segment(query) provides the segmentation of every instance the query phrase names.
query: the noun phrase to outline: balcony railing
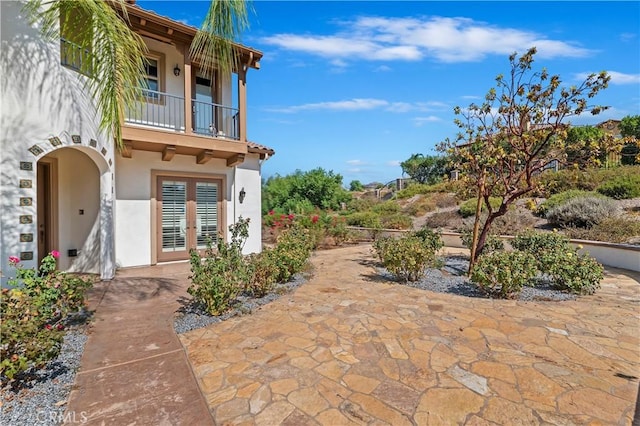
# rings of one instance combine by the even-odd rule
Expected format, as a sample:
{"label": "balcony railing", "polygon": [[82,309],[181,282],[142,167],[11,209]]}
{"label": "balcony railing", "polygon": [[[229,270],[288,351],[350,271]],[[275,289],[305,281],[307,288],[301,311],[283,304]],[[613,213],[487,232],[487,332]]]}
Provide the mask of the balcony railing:
{"label": "balcony railing", "polygon": [[238,113],[238,109],[217,104],[193,100],[192,102],[193,108],[193,131],[198,134],[219,137],[229,138],[239,140]]}
{"label": "balcony railing", "polygon": [[92,71],[92,56],[90,50],[83,48],[80,46],[61,37],[60,44],[61,64],[64,66],[86,75],[90,75]]}
{"label": "balcony railing", "polygon": [[[142,89],[142,98],[126,111],[125,122],[132,124],[172,130],[185,133],[185,98],[162,92],[145,89]],[[207,136],[239,140],[239,130],[238,109],[201,101],[191,100],[192,112],[193,133]]]}
{"label": "balcony railing", "polygon": [[142,89],[142,97],[131,107],[126,110],[125,122],[129,123],[184,132],[185,128],[185,101],[183,97],[175,96],[162,92],[146,89]]}

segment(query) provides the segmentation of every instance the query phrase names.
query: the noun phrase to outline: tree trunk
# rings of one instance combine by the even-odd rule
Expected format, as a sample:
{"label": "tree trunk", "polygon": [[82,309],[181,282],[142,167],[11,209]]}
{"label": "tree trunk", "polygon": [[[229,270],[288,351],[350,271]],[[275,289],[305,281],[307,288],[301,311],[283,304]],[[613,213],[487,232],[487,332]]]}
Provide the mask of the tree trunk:
{"label": "tree trunk", "polygon": [[469,276],[477,259],[478,239],[478,234],[480,222],[480,216],[482,204],[484,188],[484,184],[482,182],[478,191],[476,209],[474,223],[472,234],[472,238],[470,250],[470,260],[468,272]]}
{"label": "tree trunk", "polygon": [[475,258],[472,259],[472,263],[476,262],[478,257],[482,254],[489,232],[491,225],[495,219],[502,215],[492,215],[494,214],[488,216],[485,222],[478,238],[477,244],[477,248],[474,254]]}

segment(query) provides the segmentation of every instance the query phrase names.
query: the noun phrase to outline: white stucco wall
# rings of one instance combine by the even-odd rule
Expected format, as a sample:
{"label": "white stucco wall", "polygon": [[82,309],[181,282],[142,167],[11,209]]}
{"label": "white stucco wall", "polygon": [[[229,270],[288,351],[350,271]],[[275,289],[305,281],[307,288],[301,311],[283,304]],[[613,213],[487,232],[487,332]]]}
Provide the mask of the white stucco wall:
{"label": "white stucco wall", "polygon": [[[99,170],[90,158],[79,150],[66,148],[54,151],[49,157],[57,158],[58,176],[58,248],[60,255],[58,265],[60,269],[95,273],[99,273],[100,243],[99,237],[100,229],[100,177]],[[77,257],[68,257],[68,249],[75,249],[79,252]]]}
{"label": "white stucco wall", "polygon": [[[36,217],[37,189],[36,169],[39,159],[57,150],[71,148],[84,150],[94,163],[94,168],[91,173],[97,173],[100,184],[99,206],[94,206],[102,215],[110,213],[113,152],[112,138],[99,131],[94,107],[82,84],[79,74],[60,65],[60,41],[44,41],[38,30],[29,25],[22,11],[20,1],[0,2],[1,23],[0,28],[0,88],[1,92],[0,141],[0,266],[4,275],[3,282],[13,273],[8,266],[8,256],[32,255],[34,260],[22,260],[24,267],[34,267],[38,258],[37,247],[38,234]],[[99,234],[102,243],[112,237],[111,218],[103,220]],[[89,263],[99,263],[103,278],[109,278],[113,271],[109,270],[110,260],[102,257]],[[20,198],[32,199],[32,206],[20,206]],[[33,235],[33,241],[21,243],[21,234]],[[67,238],[70,244],[74,237],[74,232],[64,231]],[[19,223],[22,216],[30,216],[31,223]],[[68,259],[61,259],[61,266],[69,266]],[[27,182],[29,187],[20,187],[20,180]],[[71,135],[80,137],[74,141]],[[29,148],[36,149],[35,153],[30,152]],[[74,163],[63,162],[66,166]],[[58,247],[61,252],[66,247]],[[65,170],[62,175],[68,177]],[[71,205],[76,201],[70,200]]]}
{"label": "white stucco wall", "polygon": [[[235,170],[226,166],[226,159],[212,159],[207,164],[197,165],[194,156],[175,155],[171,161],[162,161],[160,153],[133,150],[132,158],[117,157],[116,164],[115,238],[116,260],[118,267],[124,267],[148,265],[152,264],[152,232],[156,232],[152,227],[152,184],[152,171],[160,172],[193,173],[205,175],[223,175],[227,181],[224,196],[226,203],[226,219],[225,232],[238,216],[250,217],[250,235],[245,248],[245,253],[257,252],[261,251],[261,233],[260,196],[261,188],[259,159],[254,155],[247,155],[246,161]],[[243,186],[247,195],[242,205],[237,200],[237,195]]]}

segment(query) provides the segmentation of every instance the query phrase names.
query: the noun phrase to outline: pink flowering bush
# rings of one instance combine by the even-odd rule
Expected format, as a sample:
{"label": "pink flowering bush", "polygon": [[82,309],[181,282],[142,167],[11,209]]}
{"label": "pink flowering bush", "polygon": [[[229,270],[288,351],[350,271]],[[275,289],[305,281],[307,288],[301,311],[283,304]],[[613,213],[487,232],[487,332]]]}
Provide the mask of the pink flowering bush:
{"label": "pink flowering bush", "polygon": [[78,311],[84,307],[85,292],[93,283],[92,279],[62,272],[56,270],[56,260],[60,255],[58,251],[53,251],[42,260],[39,269],[25,268],[20,264],[20,259],[14,256],[9,257],[9,264],[16,270],[16,276],[8,281],[9,288],[2,289],[0,304],[0,314],[2,321],[0,328],[2,339],[0,346],[0,374],[2,378],[12,380],[16,375],[29,369],[42,367],[59,353],[60,347],[64,334],[64,323],[70,313]]}

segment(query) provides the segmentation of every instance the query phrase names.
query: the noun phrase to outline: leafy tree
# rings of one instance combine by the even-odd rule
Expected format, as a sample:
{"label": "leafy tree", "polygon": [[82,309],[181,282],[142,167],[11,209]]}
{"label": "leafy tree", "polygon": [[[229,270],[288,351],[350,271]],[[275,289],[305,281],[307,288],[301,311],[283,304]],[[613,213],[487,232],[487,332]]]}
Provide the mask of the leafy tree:
{"label": "leafy tree", "polygon": [[619,126],[622,137],[633,137],[640,140],[640,115],[635,115],[633,116],[629,115],[622,118]]}
{"label": "leafy tree", "polygon": [[412,179],[421,184],[434,184],[440,181],[442,177],[448,174],[450,170],[448,166],[448,159],[443,156],[425,156],[421,154],[413,154],[411,157],[400,164],[404,174],[408,175]]}
{"label": "leafy tree", "polygon": [[350,182],[350,188],[349,190],[353,192],[354,191],[363,191],[364,189],[364,185],[358,180],[354,180]]}
{"label": "leafy tree", "polygon": [[[75,43],[84,51],[91,51],[91,71],[85,80],[89,92],[96,101],[96,106],[101,117],[100,128],[109,132],[114,136],[117,146],[122,147],[121,127],[125,109],[131,106],[140,97],[141,91],[139,84],[145,74],[145,54],[147,49],[142,39],[130,29],[126,7],[127,0],[101,1],[97,0],[27,0],[25,10],[34,26],[41,29],[43,36],[51,41],[59,40],[60,34],[72,33]],[[211,74],[217,63],[223,73],[228,73],[237,68],[238,62],[232,43],[248,24],[248,13],[247,2],[243,0],[211,0],[210,7],[201,28],[192,42],[191,55],[199,60],[201,67],[205,73]]]}
{"label": "leafy tree", "polygon": [[609,152],[620,149],[618,144],[613,136],[609,135],[600,128],[592,126],[582,126],[578,127],[572,127],[567,131],[565,152],[567,164],[575,164],[580,167],[584,167],[595,164],[598,165],[605,161]]}
{"label": "leafy tree", "polygon": [[624,165],[629,165],[640,164],[640,115],[633,116],[629,115],[622,118],[619,127],[622,135],[625,140],[625,144],[621,151],[622,157],[620,162]]}
{"label": "leafy tree", "polygon": [[[561,87],[561,76],[549,74],[545,68],[537,72],[532,69],[536,49],[532,48],[518,58],[516,52],[509,57],[510,69],[508,76],[498,75],[496,79],[496,87],[489,90],[482,105],[472,104],[466,109],[455,107],[456,118],[455,122],[460,130],[455,141],[445,140],[439,148],[450,153],[466,180],[476,188],[477,197],[476,212],[471,249],[471,268],[483,250],[492,225],[497,218],[506,214],[510,206],[519,198],[537,188],[536,176],[553,162],[566,160],[567,138],[567,126],[562,122],[567,118],[589,111],[595,115],[607,107],[589,105],[587,101],[607,87],[610,77],[604,72],[590,75],[577,86]],[[489,202],[492,196],[500,197],[501,203],[497,209]],[[480,212],[483,203],[487,212],[486,218],[481,221]]]}
{"label": "leafy tree", "polygon": [[326,209],[339,209],[341,203],[349,201],[351,196],[342,186],[342,176],[331,171],[328,172],[321,168],[317,168],[306,172],[298,170],[290,175],[284,176],[276,175],[269,178],[263,188],[263,209],[265,213],[270,210],[277,209],[282,211],[298,213],[309,211],[315,208]]}

